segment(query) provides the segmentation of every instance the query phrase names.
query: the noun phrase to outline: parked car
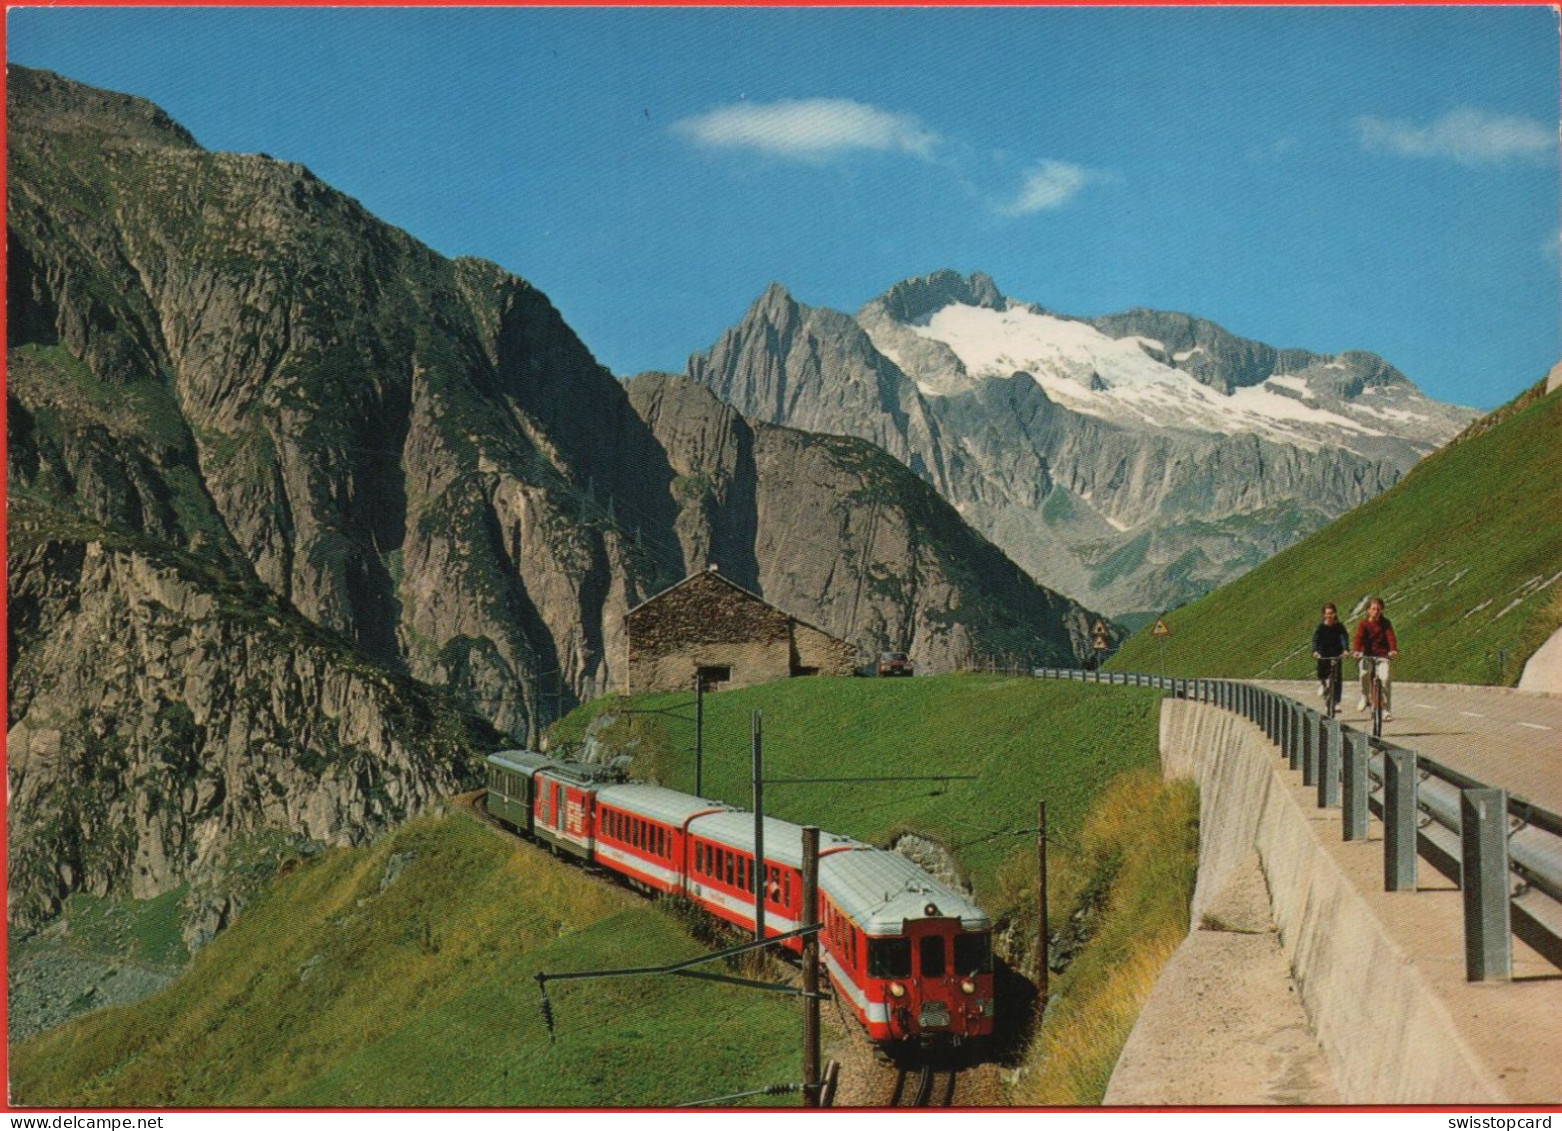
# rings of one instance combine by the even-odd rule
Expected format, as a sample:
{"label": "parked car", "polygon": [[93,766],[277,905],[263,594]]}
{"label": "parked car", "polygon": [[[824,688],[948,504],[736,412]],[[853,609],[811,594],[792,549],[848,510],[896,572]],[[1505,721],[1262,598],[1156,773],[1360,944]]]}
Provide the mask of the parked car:
{"label": "parked car", "polygon": [[877,667],[877,675],[881,677],[902,676],[912,676],[914,672],[914,665],[903,652],[885,652],[880,655]]}

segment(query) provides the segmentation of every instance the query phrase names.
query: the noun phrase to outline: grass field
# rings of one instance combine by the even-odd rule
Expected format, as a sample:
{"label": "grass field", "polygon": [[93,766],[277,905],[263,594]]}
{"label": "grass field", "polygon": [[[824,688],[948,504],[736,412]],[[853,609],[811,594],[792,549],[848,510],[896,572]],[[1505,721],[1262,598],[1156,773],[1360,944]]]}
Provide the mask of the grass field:
{"label": "grass field", "polygon": [[[197,957],[169,989],[133,1006],[97,1012],[16,1047],[11,1067],[15,1099],[24,1104],[156,1106],[655,1106],[736,1093],[799,1078],[797,1005],[789,1000],[716,985],[655,978],[555,984],[558,1043],[548,1044],[531,973],[662,963],[710,949],[670,905],[646,900],[455,813],[411,823],[368,848],[330,851],[299,863]],[[999,926],[1000,950],[1016,968],[1034,969],[1037,800],[1048,801],[1051,921],[1073,963],[1052,981],[1060,1030],[1045,1056],[1007,1045],[1028,1094],[1077,1105],[1097,1102],[1149,982],[1119,977],[1125,967],[1154,973],[1184,930],[1194,868],[1192,791],[1159,783],[1156,749],[1157,694],[1143,689],[1081,688],[985,674],[902,680],[792,680],[706,697],[705,794],[748,802],[750,711],[763,710],[768,812],[881,844],[907,830],[945,844]],[[688,695],[595,702],[562,722],[559,736],[580,736],[594,717],[601,739],[636,751],[638,773],[692,788],[692,703]],[[776,778],[975,774],[977,781],[780,785]],[[1024,1005],[1008,1016],[1010,1034],[1029,1031]]]}
{"label": "grass field", "polygon": [[[1172,634],[1164,644],[1168,675],[1297,678],[1310,674],[1310,639],[1322,602],[1332,599],[1353,628],[1355,608],[1373,594],[1383,596],[1401,646],[1395,680],[1512,685],[1524,662],[1562,623],[1562,585],[1562,391],[1505,415],[1495,426],[1429,457],[1396,486],[1228,585],[1165,617]],[[1159,672],[1162,663],[1161,642],[1142,630],[1110,662],[1111,669]]]}
{"label": "grass field", "polygon": [[[762,711],[767,814],[884,845],[902,831],[913,831],[950,847],[981,902],[1002,904],[1000,875],[1011,855],[1034,852],[1034,831],[1037,801],[1047,801],[1052,831],[1061,838],[1074,837],[1104,785],[1126,770],[1157,766],[1157,693],[1133,688],[1081,696],[1077,687],[1017,677],[960,675],[896,680],[809,678],[705,696],[703,794],[747,808],[751,806],[751,714]],[[694,705],[692,693],[638,698],[626,712],[611,697],[589,704],[562,720],[555,733],[563,740],[579,739],[592,719],[606,711],[617,717],[602,737],[636,754],[633,774],[688,792],[694,789]],[[976,781],[780,784],[775,779],[872,777],[975,774]]]}

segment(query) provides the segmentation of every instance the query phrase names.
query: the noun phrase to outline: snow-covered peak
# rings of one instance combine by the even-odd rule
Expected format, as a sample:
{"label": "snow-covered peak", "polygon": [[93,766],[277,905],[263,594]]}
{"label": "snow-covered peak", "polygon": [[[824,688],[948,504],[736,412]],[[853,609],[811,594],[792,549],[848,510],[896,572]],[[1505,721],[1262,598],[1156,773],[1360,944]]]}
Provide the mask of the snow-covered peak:
{"label": "snow-covered peak", "polygon": [[[1112,336],[1088,322],[1048,314],[1040,308],[1006,301],[991,306],[952,302],[892,328],[864,323],[876,345],[916,381],[924,396],[955,396],[982,382],[1027,373],[1053,400],[1071,410],[1126,427],[1228,434],[1249,433],[1311,449],[1333,445],[1367,453],[1388,444],[1407,443],[1424,451],[1449,438],[1468,414],[1426,399],[1404,380],[1376,386],[1350,381],[1354,366],[1339,358],[1323,358],[1297,351],[1272,351],[1277,370],[1253,383],[1225,388],[1201,379],[1195,367],[1209,364],[1203,345],[1169,351],[1166,342],[1141,335]],[[941,347],[909,350],[908,340]]]}

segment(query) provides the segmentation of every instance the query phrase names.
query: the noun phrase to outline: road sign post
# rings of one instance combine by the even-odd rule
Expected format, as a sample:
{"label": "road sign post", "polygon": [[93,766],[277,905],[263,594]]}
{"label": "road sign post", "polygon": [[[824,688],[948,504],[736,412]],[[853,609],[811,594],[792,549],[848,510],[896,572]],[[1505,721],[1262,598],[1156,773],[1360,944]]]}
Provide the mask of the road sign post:
{"label": "road sign post", "polygon": [[1158,617],[1152,630],[1152,635],[1160,639],[1160,677],[1164,681],[1166,677],[1165,650],[1167,637],[1171,634],[1169,628],[1166,624],[1163,617]]}

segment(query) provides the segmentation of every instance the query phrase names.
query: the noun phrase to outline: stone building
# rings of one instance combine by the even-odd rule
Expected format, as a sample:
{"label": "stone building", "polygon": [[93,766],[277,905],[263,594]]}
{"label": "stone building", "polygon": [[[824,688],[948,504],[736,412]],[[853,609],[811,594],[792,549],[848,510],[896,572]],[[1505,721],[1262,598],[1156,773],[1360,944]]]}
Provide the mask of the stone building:
{"label": "stone building", "polygon": [[727,579],[712,566],[651,597],[628,612],[626,622],[629,645],[628,681],[630,694],[691,689],[697,675],[704,678],[708,690],[745,687],[777,679],[813,674],[850,675],[856,664],[856,650],[851,645],[787,613]]}

